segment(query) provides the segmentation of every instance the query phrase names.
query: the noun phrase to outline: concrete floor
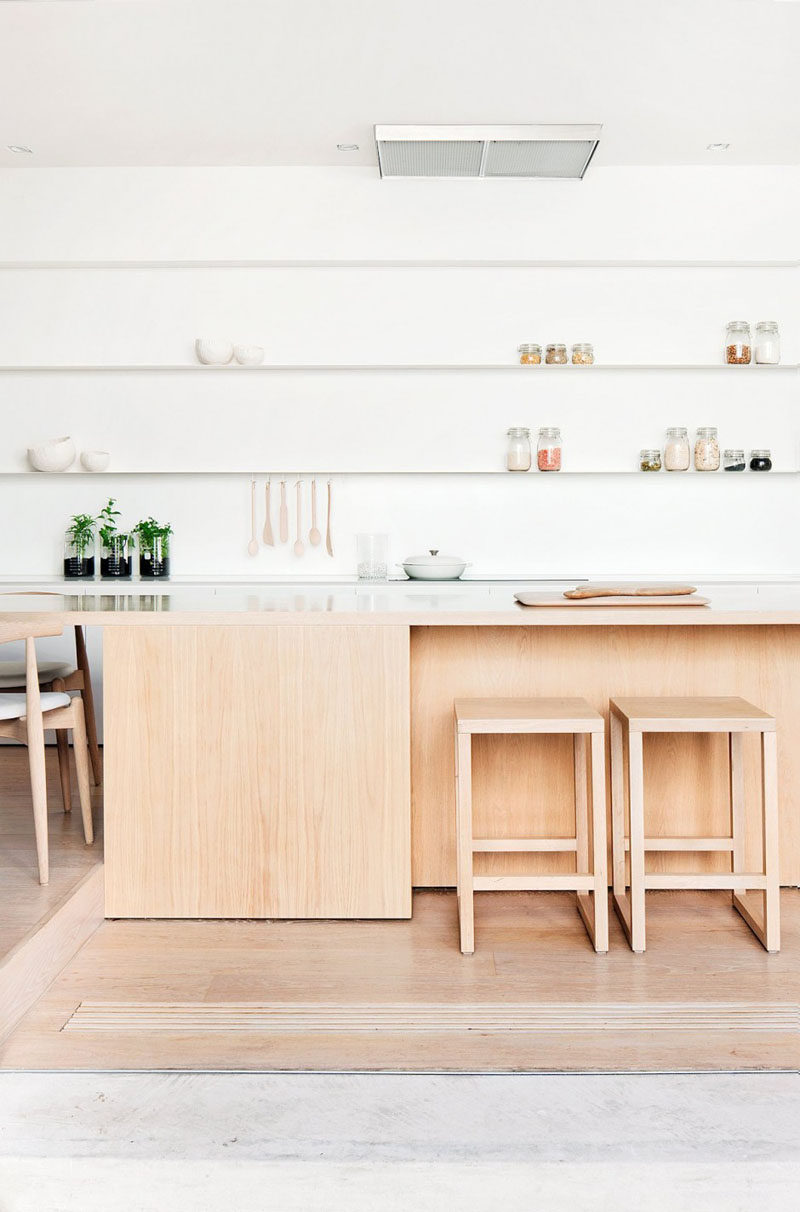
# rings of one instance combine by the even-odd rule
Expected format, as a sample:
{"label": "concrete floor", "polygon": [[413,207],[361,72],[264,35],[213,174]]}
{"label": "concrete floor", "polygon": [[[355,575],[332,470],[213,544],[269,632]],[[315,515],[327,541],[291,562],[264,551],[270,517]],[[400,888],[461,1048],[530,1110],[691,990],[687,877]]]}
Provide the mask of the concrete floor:
{"label": "concrete floor", "polygon": [[457,1199],[460,1211],[552,1209],[676,1210],[683,1207],[730,1212],[765,1207],[774,1212],[797,1208],[800,1185],[800,1075],[788,1073],[688,1075],[341,1075],[0,1073],[0,1212],[212,1212],[280,1212],[439,1210]]}

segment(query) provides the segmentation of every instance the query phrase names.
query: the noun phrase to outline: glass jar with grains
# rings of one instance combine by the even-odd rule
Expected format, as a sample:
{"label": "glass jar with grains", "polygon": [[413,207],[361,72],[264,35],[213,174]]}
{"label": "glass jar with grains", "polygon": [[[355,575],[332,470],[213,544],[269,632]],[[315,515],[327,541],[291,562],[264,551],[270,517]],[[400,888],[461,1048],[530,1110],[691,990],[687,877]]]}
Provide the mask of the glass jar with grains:
{"label": "glass jar with grains", "polygon": [[723,470],[732,472],[741,471],[746,470],[745,454],[743,449],[730,448],[724,450],[723,457]]}
{"label": "glass jar with grains", "polygon": [[507,431],[508,443],[506,462],[507,469],[512,472],[525,472],[531,469],[532,458],[530,440],[530,429],[522,427],[512,427]]}
{"label": "glass jar with grains", "polygon": [[550,365],[555,364],[566,364],[568,360],[566,345],[558,343],[551,343],[546,345],[546,350],[545,363]]}
{"label": "glass jar with grains", "polygon": [[518,346],[519,360],[521,365],[539,365],[542,361],[542,352],[541,345],[533,343],[523,343]]}
{"label": "glass jar with grains", "polygon": [[716,427],[699,427],[697,431],[694,452],[694,462],[696,471],[717,471],[720,466],[720,450],[718,442],[718,432]]}
{"label": "glass jar with grains", "polygon": [[747,321],[732,321],[727,324],[726,337],[726,363],[731,364],[749,364],[751,360],[751,339],[750,326]]}
{"label": "glass jar with grains", "polygon": [[562,460],[562,443],[560,429],[556,427],[545,427],[539,429],[537,453],[537,467],[540,472],[556,472],[561,470]]}
{"label": "glass jar with grains", "polygon": [[640,471],[645,472],[660,471],[662,466],[660,449],[642,449],[640,452]]}
{"label": "glass jar with grains", "polygon": [[780,360],[780,339],[778,325],[773,321],[760,321],[755,325],[754,358],[756,364],[778,364]]}
{"label": "glass jar with grains", "polygon": [[690,461],[690,452],[687,429],[683,427],[673,427],[666,430],[666,438],[664,464],[667,471],[685,471],[689,469]]}
{"label": "glass jar with grains", "polygon": [[577,365],[592,365],[594,361],[593,346],[588,343],[578,343],[572,345],[572,364]]}

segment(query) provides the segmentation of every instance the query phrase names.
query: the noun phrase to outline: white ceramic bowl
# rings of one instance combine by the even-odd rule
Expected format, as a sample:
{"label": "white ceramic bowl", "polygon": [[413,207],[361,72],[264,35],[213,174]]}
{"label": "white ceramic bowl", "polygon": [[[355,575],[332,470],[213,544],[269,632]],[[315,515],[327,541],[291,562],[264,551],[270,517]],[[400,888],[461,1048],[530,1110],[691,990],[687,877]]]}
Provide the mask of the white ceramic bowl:
{"label": "white ceramic bowl", "polygon": [[70,436],[66,436],[40,444],[41,445],[28,449],[28,457],[33,467],[38,471],[54,473],[66,471],[73,463],[76,455],[74,443]]}
{"label": "white ceramic bowl", "polygon": [[90,450],[82,452],[80,459],[82,465],[87,472],[102,472],[106,470],[110,462],[110,453],[105,451]]}
{"label": "white ceramic bowl", "polygon": [[227,364],[231,362],[233,355],[233,346],[231,342],[213,339],[197,339],[195,343],[196,356],[203,365]]}
{"label": "white ceramic bowl", "polygon": [[434,581],[459,579],[469,564],[457,557],[439,555],[438,550],[433,549],[426,555],[408,557],[401,566],[410,579],[416,579]]}
{"label": "white ceramic bowl", "polygon": [[262,364],[264,357],[264,348],[254,345],[235,344],[233,348],[234,357],[238,364],[245,366],[256,366]]}

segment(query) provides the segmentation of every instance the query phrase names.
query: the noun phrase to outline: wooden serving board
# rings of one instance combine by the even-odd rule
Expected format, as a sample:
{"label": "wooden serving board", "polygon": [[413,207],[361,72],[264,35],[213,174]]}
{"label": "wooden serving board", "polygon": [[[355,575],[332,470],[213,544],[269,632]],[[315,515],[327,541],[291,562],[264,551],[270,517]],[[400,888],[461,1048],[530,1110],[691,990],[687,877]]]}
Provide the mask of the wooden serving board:
{"label": "wooden serving board", "polygon": [[540,607],[586,608],[647,607],[688,607],[705,606],[709,604],[709,599],[695,594],[664,596],[643,595],[639,596],[621,596],[569,599],[558,593],[521,593],[514,594],[516,600],[523,606]]}

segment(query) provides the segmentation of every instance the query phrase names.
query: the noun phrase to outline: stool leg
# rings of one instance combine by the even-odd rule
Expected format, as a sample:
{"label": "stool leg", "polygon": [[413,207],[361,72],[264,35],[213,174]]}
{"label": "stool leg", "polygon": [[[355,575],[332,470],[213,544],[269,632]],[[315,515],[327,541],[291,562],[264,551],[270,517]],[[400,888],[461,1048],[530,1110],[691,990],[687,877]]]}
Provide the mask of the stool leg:
{"label": "stool leg", "polygon": [[766,879],[766,888],[764,896],[764,946],[768,952],[777,952],[780,948],[780,879],[778,853],[779,833],[777,787],[777,737],[775,732],[763,732],[762,737],[762,788],[763,810],[763,868]]}
{"label": "stool leg", "polygon": [[604,733],[593,733],[591,737],[591,779],[592,801],[594,898],[594,946],[596,952],[608,952],[608,895],[605,747]]}
{"label": "stool leg", "polygon": [[610,715],[612,840],[613,891],[615,897],[623,897],[627,889],[625,847],[624,788],[624,762],[622,721],[612,710]]}
{"label": "stool leg", "polygon": [[573,738],[575,821],[576,853],[576,872],[580,874],[588,874],[590,870],[589,861],[588,804],[587,755],[587,734],[575,733]]}
{"label": "stool leg", "polygon": [[629,729],[629,782],[630,828],[630,941],[633,952],[644,952],[646,944],[645,927],[645,904],[644,871],[645,865],[644,834],[643,763],[643,745],[641,732]]}
{"label": "stool leg", "polygon": [[472,954],[474,949],[473,866],[473,852],[471,754],[471,734],[456,732],[457,769],[456,794],[457,800],[458,866],[457,885],[460,939],[460,949],[463,954]]}
{"label": "stool leg", "polygon": [[[731,865],[733,875],[745,871],[745,810],[743,748],[743,733],[729,733],[731,832],[733,845]],[[736,892],[731,895],[735,902]]]}

